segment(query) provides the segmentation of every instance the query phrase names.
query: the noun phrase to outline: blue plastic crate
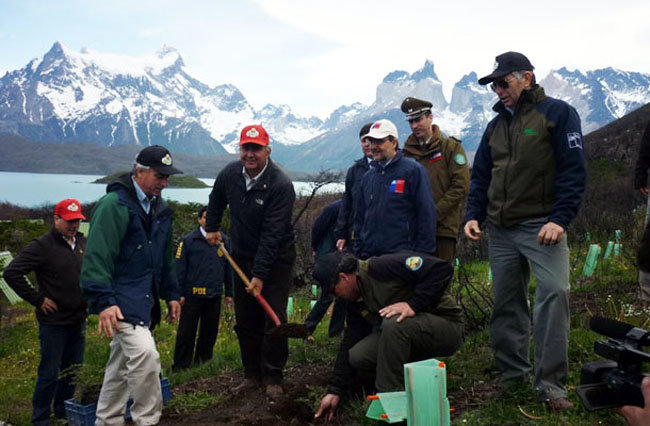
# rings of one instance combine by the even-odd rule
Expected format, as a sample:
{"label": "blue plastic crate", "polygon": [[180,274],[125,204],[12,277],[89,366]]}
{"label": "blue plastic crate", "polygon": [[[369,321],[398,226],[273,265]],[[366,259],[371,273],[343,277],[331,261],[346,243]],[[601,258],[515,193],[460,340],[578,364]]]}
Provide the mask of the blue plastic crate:
{"label": "blue plastic crate", "polygon": [[70,426],[94,426],[96,415],[95,415],[97,404],[95,403],[84,405],[77,402],[73,399],[65,400],[64,404],[67,418]]}

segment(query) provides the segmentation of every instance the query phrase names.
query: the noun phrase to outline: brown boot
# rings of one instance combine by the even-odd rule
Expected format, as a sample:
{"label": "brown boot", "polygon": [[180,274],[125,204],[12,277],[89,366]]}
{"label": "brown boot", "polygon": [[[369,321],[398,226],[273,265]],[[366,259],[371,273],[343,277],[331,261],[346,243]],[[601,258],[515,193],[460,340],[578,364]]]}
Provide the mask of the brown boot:
{"label": "brown boot", "polygon": [[258,381],[249,378],[245,378],[240,384],[231,389],[234,395],[238,395],[258,389],[260,385]]}
{"label": "brown boot", "polygon": [[272,401],[276,401],[280,400],[284,396],[284,392],[280,384],[270,384],[266,386],[266,394]]}
{"label": "brown boot", "polygon": [[548,407],[551,411],[556,412],[562,412],[567,410],[573,408],[574,405],[565,397],[559,397],[561,398],[550,399],[546,401]]}

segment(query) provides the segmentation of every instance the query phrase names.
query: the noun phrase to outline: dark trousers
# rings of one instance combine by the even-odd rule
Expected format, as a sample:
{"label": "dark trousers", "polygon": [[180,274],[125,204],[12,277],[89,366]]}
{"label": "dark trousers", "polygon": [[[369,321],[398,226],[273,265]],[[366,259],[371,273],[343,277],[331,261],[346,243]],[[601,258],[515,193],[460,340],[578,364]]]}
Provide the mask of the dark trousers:
{"label": "dark trousers", "polygon": [[449,237],[444,237],[438,236],[436,240],[436,244],[437,244],[435,256],[452,264],[453,267],[456,253],[456,248],[457,242],[455,238]]}
{"label": "dark trousers", "polygon": [[49,421],[52,404],[56,418],[65,418],[64,401],[73,397],[74,386],[71,382],[71,374],[66,374],[59,378],[60,373],[72,366],[83,362],[85,339],[85,321],[72,325],[48,325],[39,323],[39,337],[41,356],[37,374],[37,379],[32,401],[33,408],[32,423],[36,425],[49,425]]}
{"label": "dark trousers", "polygon": [[[190,297],[186,297],[186,302],[182,308],[177,333],[172,370],[177,371],[189,368],[193,360],[196,365],[210,360],[213,355],[213,350],[218,334],[221,305],[221,297],[209,298]],[[197,339],[197,327],[199,331]]]}
{"label": "dark trousers", "polygon": [[[281,384],[283,376],[282,372],[288,358],[288,338],[266,333],[275,326],[255,298],[247,293],[243,282],[235,273],[234,296],[236,324],[235,329],[239,341],[245,377],[260,381],[266,384]],[[269,277],[264,280],[262,294],[283,324],[287,319],[286,312],[288,297],[292,282],[293,258],[290,264],[280,262],[276,264]],[[250,279],[253,265],[253,259],[234,258]]]}
{"label": "dark trousers", "polygon": [[[305,319],[305,326],[312,334],[325,314],[334,299],[333,293],[323,289],[319,298],[314,306]],[[338,298],[335,302],[329,327],[329,337],[333,337],[339,335],[343,331],[345,323],[346,305],[344,300]]]}

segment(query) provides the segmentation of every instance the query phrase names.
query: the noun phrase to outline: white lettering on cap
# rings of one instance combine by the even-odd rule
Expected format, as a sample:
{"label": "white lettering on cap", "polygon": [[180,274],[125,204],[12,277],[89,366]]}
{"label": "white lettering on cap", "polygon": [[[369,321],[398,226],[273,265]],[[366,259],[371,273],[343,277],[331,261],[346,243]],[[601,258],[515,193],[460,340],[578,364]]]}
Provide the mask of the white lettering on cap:
{"label": "white lettering on cap", "polygon": [[74,212],[78,211],[79,210],[79,206],[75,203],[72,203],[68,205],[67,210]]}
{"label": "white lettering on cap", "polygon": [[259,136],[259,133],[256,128],[252,128],[247,131],[246,136],[253,138],[255,138]]}

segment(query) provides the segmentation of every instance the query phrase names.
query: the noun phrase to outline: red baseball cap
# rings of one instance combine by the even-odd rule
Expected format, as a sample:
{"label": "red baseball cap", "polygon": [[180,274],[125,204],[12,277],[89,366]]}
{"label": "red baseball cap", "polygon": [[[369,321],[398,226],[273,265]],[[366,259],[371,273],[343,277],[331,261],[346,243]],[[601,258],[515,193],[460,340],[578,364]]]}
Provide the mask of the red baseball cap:
{"label": "red baseball cap", "polygon": [[263,146],[269,146],[269,136],[265,129],[260,125],[250,125],[243,128],[241,132],[239,146],[249,143],[257,144]]}
{"label": "red baseball cap", "polygon": [[75,199],[65,199],[56,204],[55,208],[54,213],[60,217],[64,220],[69,221],[79,219],[85,220],[86,218],[82,213],[82,209],[81,205],[79,201]]}

